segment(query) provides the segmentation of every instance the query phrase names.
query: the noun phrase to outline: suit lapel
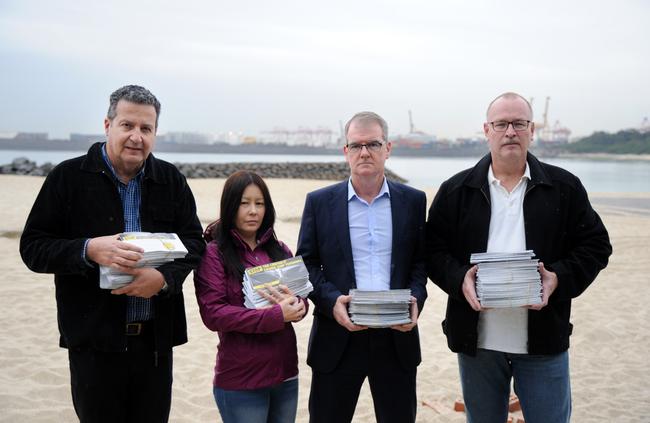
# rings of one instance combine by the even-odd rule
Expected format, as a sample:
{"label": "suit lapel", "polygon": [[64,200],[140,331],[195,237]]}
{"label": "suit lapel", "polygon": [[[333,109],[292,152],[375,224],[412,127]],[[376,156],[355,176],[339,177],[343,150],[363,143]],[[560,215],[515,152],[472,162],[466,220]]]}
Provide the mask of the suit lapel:
{"label": "suit lapel", "polygon": [[343,254],[345,259],[345,263],[351,276],[352,283],[351,288],[356,288],[356,283],[350,237],[348,211],[347,188],[347,181],[340,184],[331,192],[330,203],[333,219],[331,220],[333,224],[331,230],[335,232]]}
{"label": "suit lapel", "polygon": [[398,239],[402,239],[405,233],[406,224],[408,220],[409,211],[404,194],[400,187],[388,180],[390,195],[391,210],[392,230],[391,270],[390,271],[391,276],[390,285],[392,289],[395,289],[393,277],[397,262],[397,257],[401,252],[400,247],[398,244]]}

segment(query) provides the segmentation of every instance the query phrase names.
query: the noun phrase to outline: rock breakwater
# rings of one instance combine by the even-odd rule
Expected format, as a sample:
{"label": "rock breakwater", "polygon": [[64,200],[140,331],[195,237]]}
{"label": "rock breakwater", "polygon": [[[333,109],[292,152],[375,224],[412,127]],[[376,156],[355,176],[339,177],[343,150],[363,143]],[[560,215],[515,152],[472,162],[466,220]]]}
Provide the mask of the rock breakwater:
{"label": "rock breakwater", "polygon": [[[281,162],[277,163],[265,162],[233,162],[229,163],[173,163],[187,178],[225,178],[236,171],[241,170],[248,170],[257,173],[264,178],[310,179],[325,180],[342,180],[349,176],[349,168],[347,162]],[[0,174],[12,174],[38,176],[44,176],[55,167],[52,163],[46,163],[40,166],[24,157],[20,157],[13,160],[10,164],[0,165]],[[406,180],[388,169],[385,172],[388,179],[400,182],[407,182]]]}

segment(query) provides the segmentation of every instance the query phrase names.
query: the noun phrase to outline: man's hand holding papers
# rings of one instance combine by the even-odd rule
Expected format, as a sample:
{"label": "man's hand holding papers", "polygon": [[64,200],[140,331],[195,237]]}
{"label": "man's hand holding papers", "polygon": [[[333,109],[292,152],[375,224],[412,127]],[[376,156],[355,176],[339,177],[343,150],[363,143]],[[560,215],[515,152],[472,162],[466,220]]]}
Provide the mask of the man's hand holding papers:
{"label": "man's hand holding papers", "polygon": [[131,243],[125,242],[120,239],[120,233],[114,235],[104,236],[90,239],[87,246],[86,256],[90,260],[102,266],[111,266],[115,264],[132,268],[136,266],[139,261],[143,258],[144,249]]}
{"label": "man's hand holding papers", "polygon": [[506,308],[536,306],[538,310],[544,307],[543,296],[546,290],[546,302],[557,284],[557,279],[552,272],[547,272],[543,275],[546,280],[546,289],[543,287],[538,260],[532,258],[536,255],[531,250],[516,252],[488,252],[471,254],[470,263],[477,265],[478,269],[475,275],[475,294],[479,304],[478,310],[472,300],[472,290],[469,282],[473,275],[471,269],[467,272],[463,285],[463,291],[468,301],[474,310],[478,311],[488,308]]}
{"label": "man's hand holding papers", "polygon": [[[165,283],[163,276],[155,268],[168,262],[185,257],[188,252],[177,234],[170,233],[126,232],[121,234],[116,238],[112,236],[96,238],[92,239],[88,246],[88,256],[100,265],[100,288],[111,289],[113,294],[123,294],[148,298],[156,294],[161,290]],[[101,251],[97,255],[96,251]]]}
{"label": "man's hand holding papers", "polygon": [[119,265],[118,271],[131,275],[134,277],[133,281],[127,285],[118,289],[111,290],[111,293],[115,295],[122,295],[133,296],[145,298],[150,298],[160,292],[165,283],[163,275],[157,270],[153,268],[127,268]]}
{"label": "man's hand holding papers", "polygon": [[476,290],[476,274],[478,270],[478,266],[474,264],[466,273],[462,285],[462,291],[466,300],[472,308],[476,311],[481,311],[481,305],[477,297]]}
{"label": "man's hand holding papers", "polygon": [[406,331],[411,330],[414,325],[413,317],[417,320],[417,305],[414,313],[413,306],[413,300],[410,289],[397,289],[373,291],[354,289],[350,290],[351,299],[349,308],[351,321],[358,325],[362,325],[375,328],[391,328]]}
{"label": "man's hand holding papers", "polygon": [[417,320],[419,315],[418,305],[417,304],[417,299],[411,295],[410,299],[411,303],[410,304],[410,313],[411,323],[402,324],[396,325],[391,326],[391,329],[397,330],[403,332],[408,332],[412,330],[417,324]]}
{"label": "man's hand holding papers", "polygon": [[558,279],[555,273],[550,271],[545,268],[543,263],[541,261],[538,267],[541,278],[542,284],[542,303],[528,306],[531,309],[536,310],[540,310],[547,305],[549,298],[557,287],[558,285]]}
{"label": "man's hand holding papers", "polygon": [[335,319],[340,325],[344,327],[349,331],[353,332],[367,329],[369,327],[358,325],[353,323],[348,313],[348,305],[352,299],[351,295],[340,295],[337,299],[333,309],[333,315]]}

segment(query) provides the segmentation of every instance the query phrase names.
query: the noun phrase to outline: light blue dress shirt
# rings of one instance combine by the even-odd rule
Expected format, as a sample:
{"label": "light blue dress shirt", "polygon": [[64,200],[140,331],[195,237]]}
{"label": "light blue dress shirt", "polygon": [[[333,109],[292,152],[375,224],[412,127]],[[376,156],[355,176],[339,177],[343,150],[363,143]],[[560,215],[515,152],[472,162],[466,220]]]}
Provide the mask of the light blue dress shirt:
{"label": "light blue dress shirt", "polygon": [[384,182],[377,196],[369,203],[357,195],[349,178],[348,185],[348,207],[349,229],[357,289],[374,291],[390,289],[390,278],[392,243],[392,218],[389,187],[384,177]]}
{"label": "light blue dress shirt", "polygon": [[[140,216],[141,194],[141,187],[145,169],[144,165],[137,175],[126,184],[120,181],[114,168],[108,157],[106,149],[106,143],[102,147],[102,155],[104,160],[111,172],[111,176],[117,187],[122,203],[125,226],[124,232],[137,232],[141,231]],[[131,296],[127,296],[127,323],[133,322],[150,320],[154,315],[153,305],[151,299]]]}

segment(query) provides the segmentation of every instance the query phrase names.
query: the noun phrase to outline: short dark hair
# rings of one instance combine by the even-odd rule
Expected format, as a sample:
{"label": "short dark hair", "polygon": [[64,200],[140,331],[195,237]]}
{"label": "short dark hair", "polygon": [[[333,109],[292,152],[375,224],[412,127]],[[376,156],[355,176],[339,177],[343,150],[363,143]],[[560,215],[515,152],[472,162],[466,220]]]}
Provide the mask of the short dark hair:
{"label": "short dark hair", "polygon": [[381,127],[383,136],[383,141],[388,141],[388,126],[385,120],[381,116],[376,113],[368,111],[357,112],[346,124],[345,127],[345,142],[347,145],[347,135],[351,124],[356,121],[360,122],[365,125],[369,123],[376,123]]}
{"label": "short dark hair", "polygon": [[[224,266],[227,274],[240,279],[243,275],[244,267],[239,254],[239,250],[236,246],[231,231],[236,229],[236,220],[244,190],[250,185],[256,185],[262,193],[264,200],[265,210],[261,225],[256,234],[258,238],[274,226],[276,214],[269,190],[263,179],[256,173],[244,170],[240,170],[230,175],[224,185],[220,205],[220,218],[214,226],[212,237],[218,245],[224,260]],[[280,245],[274,232],[271,239],[262,247],[273,261],[285,259],[287,255]]]}
{"label": "short dark hair", "polygon": [[110,95],[109,108],[107,114],[107,118],[111,121],[115,118],[117,105],[120,100],[124,100],[130,102],[143,105],[150,105],[154,107],[156,112],[156,130],[158,127],[158,123],[161,105],[157,98],[148,90],[142,86],[134,85],[127,85],[116,90]]}

